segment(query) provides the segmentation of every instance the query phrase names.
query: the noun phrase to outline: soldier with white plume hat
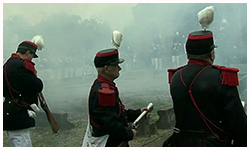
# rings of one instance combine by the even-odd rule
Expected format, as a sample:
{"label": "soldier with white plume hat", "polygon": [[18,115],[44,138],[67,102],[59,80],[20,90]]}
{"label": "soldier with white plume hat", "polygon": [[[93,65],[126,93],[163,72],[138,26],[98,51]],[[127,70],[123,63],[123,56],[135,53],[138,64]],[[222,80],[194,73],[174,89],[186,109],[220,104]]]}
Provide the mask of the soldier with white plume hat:
{"label": "soldier with white plume hat", "polygon": [[230,68],[213,64],[215,57],[215,51],[216,45],[214,45],[213,37],[213,33],[207,29],[212,22],[214,15],[214,10],[213,5],[202,10],[198,14],[198,20],[203,30],[193,32],[189,34],[186,44],[186,51],[188,60],[187,64],[178,68],[168,70],[169,74],[170,93],[172,98],[176,121],[173,135],[164,142],[163,146],[178,147],[228,147],[232,146],[243,147],[247,147],[247,117],[243,108],[237,89],[239,82],[237,72],[240,71],[236,68]]}
{"label": "soldier with white plume hat", "polygon": [[142,111],[147,110],[147,107],[135,110],[130,109],[126,109],[119,96],[119,91],[114,81],[115,79],[119,77],[121,68],[119,65],[124,62],[125,59],[119,58],[119,53],[118,49],[121,43],[122,38],[122,34],[118,31],[114,31],[112,35],[112,44],[116,47],[113,48],[102,50],[96,53],[94,60],[94,64],[98,72],[98,76],[95,80],[92,86],[89,94],[88,105],[89,110],[88,121],[87,129],[84,137],[82,147],[108,147],[129,146],[128,142],[132,140],[136,136],[137,132],[135,129],[131,129],[128,125],[128,122],[134,121],[140,115]]}
{"label": "soldier with white plume hat", "polygon": [[37,93],[41,92],[43,88],[43,83],[41,79],[36,76],[37,72],[35,68],[35,63],[31,60],[38,57],[37,50],[41,50],[44,46],[44,42],[41,36],[35,36],[32,40],[24,41],[18,45],[16,53],[11,54],[11,56],[6,62],[3,67],[3,94],[4,98],[3,109],[3,130],[7,132],[8,136],[8,143],[10,147],[32,147],[32,144],[30,136],[30,128],[35,126],[35,122],[34,118],[36,115],[35,111],[39,110],[37,106],[38,102]]}

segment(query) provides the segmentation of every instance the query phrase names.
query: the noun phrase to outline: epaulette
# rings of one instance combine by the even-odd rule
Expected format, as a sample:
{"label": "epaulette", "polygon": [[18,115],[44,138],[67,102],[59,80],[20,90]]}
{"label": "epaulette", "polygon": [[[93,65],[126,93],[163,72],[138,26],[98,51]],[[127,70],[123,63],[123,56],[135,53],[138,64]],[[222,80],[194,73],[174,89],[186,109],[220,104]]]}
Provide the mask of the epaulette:
{"label": "epaulette", "polygon": [[25,58],[24,63],[24,65],[25,69],[26,69],[33,72],[35,74],[36,74],[36,70],[34,66],[36,65],[32,62],[33,61],[27,60]]}
{"label": "epaulette", "polygon": [[115,93],[114,95],[115,91],[109,88],[111,87],[106,83],[101,83],[101,88],[102,89],[98,90],[99,96],[99,105],[104,106],[114,106],[115,104]]}
{"label": "epaulette", "polygon": [[172,76],[173,76],[175,72],[184,67],[185,66],[181,66],[181,67],[173,69],[169,69],[167,70],[168,72],[168,80],[169,84],[170,84],[172,80]]}
{"label": "epaulette", "polygon": [[221,84],[223,85],[234,86],[238,86],[239,84],[238,74],[237,74],[239,71],[239,69],[235,68],[231,68],[223,66],[215,65],[213,65],[213,67],[218,69],[221,70],[222,74],[221,75],[221,80],[222,80]]}

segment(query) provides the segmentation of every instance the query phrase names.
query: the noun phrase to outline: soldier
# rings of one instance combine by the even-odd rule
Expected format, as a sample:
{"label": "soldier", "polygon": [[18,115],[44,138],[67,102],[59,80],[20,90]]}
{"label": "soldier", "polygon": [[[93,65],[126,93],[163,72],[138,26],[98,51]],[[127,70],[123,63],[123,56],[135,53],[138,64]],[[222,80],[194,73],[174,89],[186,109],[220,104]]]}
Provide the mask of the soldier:
{"label": "soldier", "polygon": [[139,116],[141,112],[145,110],[146,108],[139,109],[135,110],[130,109],[126,109],[119,96],[119,92],[114,80],[120,76],[119,72],[122,68],[118,65],[124,62],[124,59],[119,59],[118,53],[118,49],[107,49],[98,52],[95,57],[94,62],[96,68],[98,73],[98,77],[94,82],[91,88],[89,95],[88,108],[89,106],[89,121],[82,146],[103,147],[116,147],[125,142],[125,146],[129,146],[128,141],[132,140],[135,135],[136,137],[137,131],[134,129],[129,128],[128,123],[133,121]]}
{"label": "soldier", "polygon": [[154,70],[161,70],[162,68],[162,61],[163,49],[163,45],[161,41],[162,36],[161,35],[160,33],[155,39],[154,37],[154,40],[152,44],[152,51],[150,53],[151,59],[151,63],[153,67]]}
{"label": "soldier", "polygon": [[3,130],[6,130],[8,135],[8,142],[9,146],[14,147],[32,147],[30,136],[30,128],[35,126],[35,119],[34,121],[35,113],[30,105],[34,103],[38,103],[37,94],[42,91],[43,87],[43,82],[36,75],[36,70],[34,66],[35,65],[32,59],[38,57],[36,53],[38,46],[34,43],[30,41],[22,41],[17,48],[17,52],[12,54],[3,67],[3,95],[5,99],[3,105]]}
{"label": "soldier", "polygon": [[215,57],[213,35],[212,31],[196,31],[189,34],[186,44],[186,49],[188,61],[187,65],[174,69],[169,69],[170,92],[172,97],[176,121],[174,132],[170,139],[165,141],[164,146],[190,147],[207,146],[207,147],[234,146],[240,147],[243,146],[247,146],[247,118],[240,100],[237,88],[239,84],[237,72],[240,71],[236,68],[229,68],[221,66],[213,65]]}
{"label": "soldier", "polygon": [[173,42],[171,50],[172,50],[172,58],[173,66],[175,67],[179,67],[180,65],[180,56],[182,55],[184,48],[183,43],[184,43],[183,41],[184,37],[180,35],[178,31],[176,31],[176,33],[173,39]]}

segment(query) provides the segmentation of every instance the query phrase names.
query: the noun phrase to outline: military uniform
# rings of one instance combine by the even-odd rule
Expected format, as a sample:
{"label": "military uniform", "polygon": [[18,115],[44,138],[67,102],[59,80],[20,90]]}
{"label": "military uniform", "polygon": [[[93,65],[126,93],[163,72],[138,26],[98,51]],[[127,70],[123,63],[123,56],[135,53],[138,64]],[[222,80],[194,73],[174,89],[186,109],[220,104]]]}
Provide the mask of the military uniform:
{"label": "military uniform", "polygon": [[122,102],[119,97],[119,93],[118,89],[115,84],[115,83],[108,80],[101,76],[98,76],[91,88],[89,99],[89,115],[91,124],[93,127],[93,136],[95,137],[102,136],[106,134],[110,135],[106,144],[107,148],[108,146],[112,147],[117,146],[124,141],[129,141],[133,139],[133,134],[132,130],[128,127],[128,123],[133,121],[140,115],[141,111],[140,109],[136,110],[132,110],[130,109],[126,110]]}
{"label": "military uniform", "polygon": [[[195,59],[189,60],[187,65],[174,69],[168,69],[169,75],[170,90],[173,102],[175,116],[176,118],[176,123],[173,136],[167,141],[165,146],[171,146],[186,147],[190,146],[194,147],[199,146],[217,147],[236,146],[247,146],[247,118],[240,100],[238,92],[236,87],[239,83],[237,73],[239,70],[236,68],[229,68],[220,66],[212,65],[206,61]],[[186,47],[188,54],[197,55],[205,54],[211,52],[214,48],[212,37],[212,32],[205,32],[195,33],[190,35],[188,40],[196,40],[187,42]]]}
{"label": "military uniform", "polygon": [[[101,146],[110,147],[116,147],[123,143],[122,145],[129,146],[128,141],[132,140],[134,135],[132,129],[128,125],[128,123],[133,121],[141,114],[141,109],[135,110],[130,109],[126,109],[120,98],[118,89],[113,81],[109,80],[101,75],[99,73],[97,78],[94,82],[91,88],[89,95],[88,105],[89,107],[89,121],[86,133],[83,142],[83,146],[90,146],[103,147]],[[116,65],[123,62],[123,59],[119,59],[118,54],[118,49],[107,49],[109,50],[104,50],[97,53],[94,60],[95,66],[96,68],[100,68],[106,65]]]}
{"label": "military uniform", "polygon": [[[3,68],[3,94],[4,98],[3,107],[3,130],[9,131],[13,131],[13,137],[15,136],[14,132],[20,135],[22,134],[21,130],[30,128],[35,126],[35,120],[29,116],[27,110],[32,110],[29,104],[38,103],[37,93],[42,91],[43,87],[42,81],[35,75],[36,71],[34,65],[35,65],[31,60],[23,59],[17,54],[14,52],[4,65]],[[27,45],[31,46],[27,48],[33,48],[33,46],[28,43],[24,42],[18,46],[23,46],[22,48]],[[14,141],[12,146],[21,146],[21,145],[17,145]],[[29,134],[29,131],[26,133]],[[34,49],[36,48],[38,47],[34,47]],[[19,141],[20,144],[22,143]]]}
{"label": "military uniform", "polygon": [[7,61],[3,68],[3,95],[5,99],[4,103],[3,112],[4,110],[3,117],[3,130],[15,130],[27,128],[36,126],[34,119],[29,117],[27,111],[29,109],[29,104],[38,103],[37,93],[42,91],[43,87],[43,83],[42,83],[41,79],[37,78],[35,74],[31,71],[35,71],[33,67],[34,64],[30,61],[21,59],[18,55],[12,54],[11,58]]}

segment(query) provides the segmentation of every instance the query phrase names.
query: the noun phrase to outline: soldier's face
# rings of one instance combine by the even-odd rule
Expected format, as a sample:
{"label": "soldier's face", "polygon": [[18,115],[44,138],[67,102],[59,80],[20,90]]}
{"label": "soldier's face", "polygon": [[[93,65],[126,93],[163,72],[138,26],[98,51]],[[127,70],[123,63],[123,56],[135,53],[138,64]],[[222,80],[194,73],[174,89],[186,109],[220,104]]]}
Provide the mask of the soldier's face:
{"label": "soldier's face", "polygon": [[108,73],[111,79],[112,77],[113,81],[114,79],[118,78],[120,74],[119,75],[119,70],[120,72],[121,68],[118,64],[116,65],[109,65],[108,68]]}
{"label": "soldier's face", "polygon": [[32,59],[34,56],[34,54],[29,51],[28,50],[25,54],[25,59],[32,60]]}

